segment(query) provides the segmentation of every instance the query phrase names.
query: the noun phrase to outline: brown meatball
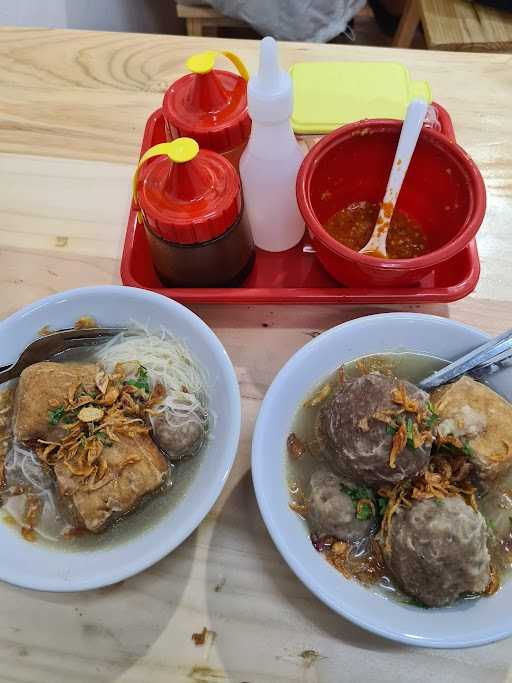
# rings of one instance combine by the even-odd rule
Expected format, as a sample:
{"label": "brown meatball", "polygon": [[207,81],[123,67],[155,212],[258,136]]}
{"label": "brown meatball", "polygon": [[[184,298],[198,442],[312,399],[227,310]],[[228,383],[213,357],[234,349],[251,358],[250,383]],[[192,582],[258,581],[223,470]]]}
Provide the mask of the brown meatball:
{"label": "brown meatball", "polygon": [[387,377],[375,372],[358,378],[346,381],[319,412],[316,426],[317,438],[332,469],[349,484],[364,484],[371,487],[376,487],[386,484],[393,484],[404,479],[414,477],[424,469],[430,457],[431,445],[427,443],[416,449],[407,447],[399,454],[394,468],[390,467],[389,462],[393,436],[389,431],[386,424],[372,417],[377,411],[396,410],[400,407],[391,400],[391,391],[403,383],[409,397],[424,404],[428,398],[427,394],[408,381]]}
{"label": "brown meatball", "polygon": [[481,514],[476,512],[459,497],[450,497],[437,502],[431,499],[415,503],[411,509],[399,509],[392,518],[389,540],[389,549],[386,553],[386,561],[401,588],[408,594],[430,607],[440,607],[448,605],[465,593],[482,593],[490,581],[490,560],[486,542],[486,524]]}
{"label": "brown meatball", "polygon": [[361,520],[357,519],[353,501],[343,490],[341,479],[326,469],[319,469],[313,473],[310,480],[311,490],[308,507],[308,520],[312,529],[317,532],[333,535],[342,540],[352,541],[359,540],[368,534],[375,522],[374,518],[367,520]]}
{"label": "brown meatball", "polygon": [[168,421],[164,413],[154,417],[152,422],[155,440],[158,445],[167,455],[171,461],[175,461],[180,460],[185,457],[195,455],[200,449],[204,441],[205,435],[205,425],[197,419],[189,419]]}

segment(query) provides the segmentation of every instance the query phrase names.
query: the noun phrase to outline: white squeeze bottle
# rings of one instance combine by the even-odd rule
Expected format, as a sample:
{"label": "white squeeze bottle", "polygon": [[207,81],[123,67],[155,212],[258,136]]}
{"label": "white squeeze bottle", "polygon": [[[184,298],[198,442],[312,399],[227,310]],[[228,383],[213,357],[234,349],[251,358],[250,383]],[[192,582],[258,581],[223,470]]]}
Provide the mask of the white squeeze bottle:
{"label": "white squeeze bottle", "polygon": [[300,241],[305,231],[305,226],[297,205],[296,196],[296,177],[304,155],[294,136],[290,123],[293,105],[292,82],[288,73],[280,68],[278,60],[277,43],[273,38],[266,37],[261,41],[259,69],[258,73],[250,78],[248,85],[248,109],[253,122],[249,141],[240,161],[240,174],[242,182],[246,216],[252,232],[256,246],[266,251],[277,252],[289,249]]}

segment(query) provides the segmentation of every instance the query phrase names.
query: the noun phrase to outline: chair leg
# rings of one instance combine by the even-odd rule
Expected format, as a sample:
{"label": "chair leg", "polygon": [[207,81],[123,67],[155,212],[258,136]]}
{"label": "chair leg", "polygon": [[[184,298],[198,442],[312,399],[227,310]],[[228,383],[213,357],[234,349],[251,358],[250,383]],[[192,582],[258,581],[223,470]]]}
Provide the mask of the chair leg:
{"label": "chair leg", "polygon": [[203,24],[201,20],[197,18],[186,18],[186,28],[188,36],[202,36],[203,34],[202,30]]}
{"label": "chair leg", "polygon": [[420,22],[419,7],[419,0],[407,0],[406,4],[392,42],[393,47],[409,48],[410,47],[417,28]]}

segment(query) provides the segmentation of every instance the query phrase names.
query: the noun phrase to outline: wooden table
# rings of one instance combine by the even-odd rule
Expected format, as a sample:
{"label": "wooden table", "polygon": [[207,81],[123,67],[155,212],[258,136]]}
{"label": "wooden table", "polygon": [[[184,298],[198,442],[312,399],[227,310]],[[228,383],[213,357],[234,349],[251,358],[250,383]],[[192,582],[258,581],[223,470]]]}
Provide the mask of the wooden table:
{"label": "wooden table", "polygon": [[[317,333],[351,318],[387,309],[328,306],[292,307],[200,307],[195,309],[222,339],[237,369],[243,398],[243,430],[237,461],[222,496],[203,524],[181,547],[150,570],[119,585],[83,594],[56,595],[31,592],[0,585],[0,682],[22,682],[217,683],[224,681],[259,683],[365,681],[389,682],[468,681],[504,682],[512,680],[511,641],[467,651],[424,651],[389,642],[367,633],[334,614],[307,591],[286,566],[266,532],[255,501],[249,471],[250,440],[259,404],[270,382],[286,359]],[[119,259],[129,202],[130,181],[146,116],[160,104],[163,89],[182,72],[186,56],[207,48],[227,48],[225,40],[66,31],[5,29],[0,34],[0,316],[5,316],[39,297],[71,287],[119,282]],[[398,60],[409,66],[415,78],[430,80],[435,97],[451,111],[459,141],[473,156],[484,176],[488,192],[488,212],[479,242],[483,276],[475,294],[451,306],[403,307],[448,316],[496,332],[512,325],[512,245],[509,237],[512,223],[512,73],[509,56],[389,50],[328,45],[285,44],[280,49],[285,65],[301,60]],[[257,60],[257,42],[241,41],[229,43],[253,71]],[[205,626],[216,635],[197,648],[190,637]]]}

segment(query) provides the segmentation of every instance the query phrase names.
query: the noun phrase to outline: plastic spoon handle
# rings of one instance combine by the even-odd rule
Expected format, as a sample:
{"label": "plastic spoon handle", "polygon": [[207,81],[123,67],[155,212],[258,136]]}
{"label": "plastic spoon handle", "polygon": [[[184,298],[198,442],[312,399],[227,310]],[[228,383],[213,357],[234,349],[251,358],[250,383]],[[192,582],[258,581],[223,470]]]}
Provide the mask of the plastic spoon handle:
{"label": "plastic spoon handle", "polygon": [[378,252],[383,256],[387,257],[386,246],[386,241],[390,223],[401,188],[419,137],[426,114],[428,106],[424,100],[413,100],[409,105],[402,127],[399,140],[386,190],[375,227],[369,242],[360,250],[361,253]]}

